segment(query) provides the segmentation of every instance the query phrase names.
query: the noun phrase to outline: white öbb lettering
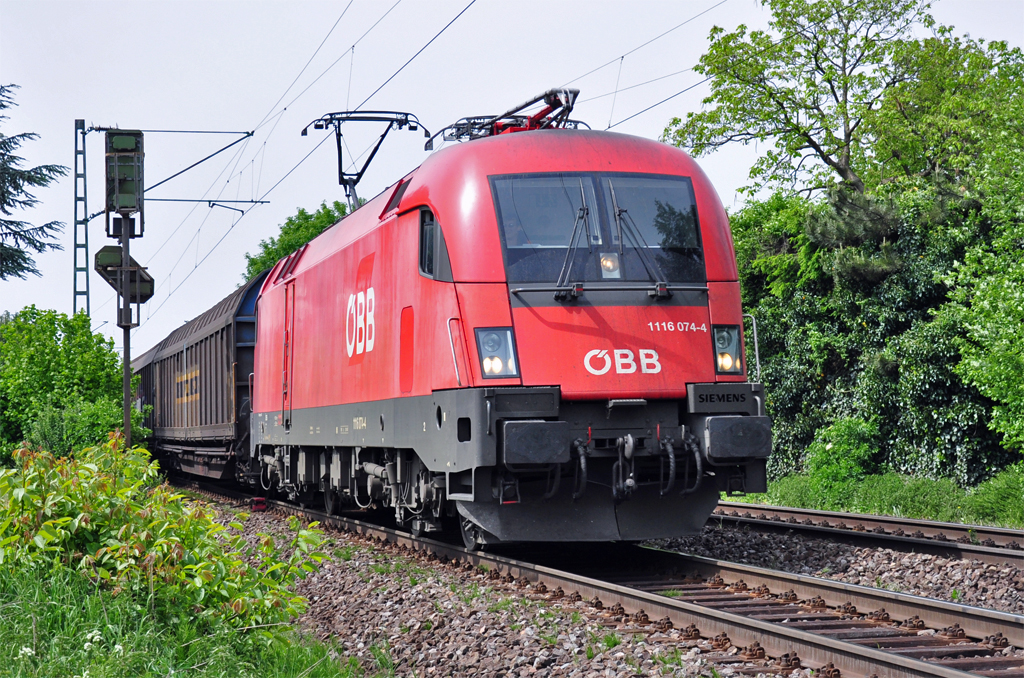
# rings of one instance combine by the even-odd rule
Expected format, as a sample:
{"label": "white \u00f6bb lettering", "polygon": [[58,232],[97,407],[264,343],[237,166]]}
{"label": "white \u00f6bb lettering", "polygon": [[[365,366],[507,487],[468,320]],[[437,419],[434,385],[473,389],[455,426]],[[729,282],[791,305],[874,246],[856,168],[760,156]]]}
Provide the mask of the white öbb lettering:
{"label": "white \u00f6bb lettering", "polygon": [[374,319],[375,305],[375,297],[374,288],[370,287],[365,292],[361,291],[349,296],[346,315],[346,350],[349,357],[373,350],[375,341],[375,323]]}
{"label": "white \u00f6bb lettering", "polygon": [[[600,376],[610,372],[614,361],[607,350],[593,349],[584,356],[584,367],[593,375]],[[632,351],[627,349],[613,349],[615,372],[621,374],[631,374],[636,372],[638,367],[636,357]],[[661,370],[658,353],[652,349],[639,349],[638,354],[640,371],[645,374],[658,374]]]}

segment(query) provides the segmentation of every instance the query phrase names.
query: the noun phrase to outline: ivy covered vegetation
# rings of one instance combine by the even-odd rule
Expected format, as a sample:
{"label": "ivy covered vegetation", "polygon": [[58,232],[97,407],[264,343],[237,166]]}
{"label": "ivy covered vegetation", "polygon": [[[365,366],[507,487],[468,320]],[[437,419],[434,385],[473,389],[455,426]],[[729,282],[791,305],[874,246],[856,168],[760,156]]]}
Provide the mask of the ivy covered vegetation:
{"label": "ivy covered vegetation", "polygon": [[[774,15],[769,31],[712,31],[710,48],[696,69],[711,78],[712,91],[702,110],[671,122],[664,139],[700,156],[726,144],[758,142],[765,150],[750,172],[749,202],[731,217],[745,308],[757,318],[763,379],[774,428],[773,480],[802,471],[775,500],[855,508],[854,489],[876,483],[875,496],[904,491],[881,477],[943,479],[962,489],[975,485],[1020,461],[1024,444],[1024,126],[1024,54],[1003,44],[955,36],[952,28],[936,26],[922,0],[821,0],[766,0]],[[1004,477],[1019,487],[1020,466]]]}
{"label": "ivy covered vegetation", "polygon": [[159,482],[156,464],[142,448],[123,449],[121,437],[113,434],[104,446],[79,450],[72,459],[29,447],[15,450],[16,468],[0,470],[0,662],[16,675],[165,676],[264,676],[289,675],[328,676],[345,675],[330,647],[299,638],[289,626],[307,602],[291,593],[294,583],[322,561],[320,532],[292,521],[290,535],[279,545],[271,535],[259,535],[250,543],[243,536],[245,513],[226,524],[217,521],[211,510],[178,494]]}

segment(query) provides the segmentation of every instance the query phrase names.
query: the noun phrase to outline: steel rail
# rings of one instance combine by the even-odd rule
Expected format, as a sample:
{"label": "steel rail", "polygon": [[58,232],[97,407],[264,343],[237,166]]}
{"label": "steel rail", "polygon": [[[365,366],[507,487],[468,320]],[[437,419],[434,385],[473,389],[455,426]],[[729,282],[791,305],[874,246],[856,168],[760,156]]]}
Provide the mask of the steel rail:
{"label": "steel rail", "polygon": [[[883,608],[894,618],[906,618],[917,616],[930,628],[942,628],[959,624],[969,636],[982,637],[1003,633],[1013,646],[1024,647],[1024,616],[848,583],[695,556],[666,552],[676,560],[678,566],[708,578],[718,575],[727,581],[743,580],[751,588],[763,585],[775,590],[792,590],[801,598],[822,597],[829,606],[838,608],[848,602],[863,612]],[[633,581],[632,586],[643,586],[644,582]],[[630,584],[627,580],[619,584]]]}
{"label": "steel rail", "polygon": [[854,545],[867,545],[904,551],[914,551],[967,559],[975,559],[994,564],[1009,564],[1024,569],[1024,531],[1012,529],[870,515],[800,509],[733,502],[722,502],[709,519],[724,524],[744,525],[759,531],[782,533],[791,531]]}
{"label": "steel rail", "polygon": [[[350,518],[336,516],[275,500],[267,500],[268,508],[319,522],[337,529],[370,537],[415,551],[434,554],[448,560],[465,562],[536,583],[541,581],[550,590],[560,587],[567,591],[576,591],[585,599],[595,598],[620,604],[625,611],[635,613],[642,610],[652,618],[667,617],[678,629],[694,624],[706,638],[722,632],[737,646],[750,646],[758,642],[771,657],[796,654],[806,667],[819,668],[831,663],[848,674],[864,676],[878,675],[887,678],[964,678],[977,675],[932,662],[845,641],[840,639],[700,605],[632,587],[485,552],[475,552],[453,545]],[[993,622],[984,629],[996,628],[1005,633],[1013,633],[1013,624],[1024,624],[1024,618],[931,601],[927,599],[896,595],[886,599],[888,605],[905,613],[925,614],[930,620],[958,610],[965,615],[960,620],[970,617],[972,630],[982,628],[982,617],[988,613]],[[705,559],[689,559],[691,565],[705,570],[741,574],[746,578],[759,577],[820,595],[827,591],[816,578],[773,572]],[[839,586],[847,599],[869,595],[863,587]],[[837,594],[834,582],[827,582],[829,596],[834,599]]]}

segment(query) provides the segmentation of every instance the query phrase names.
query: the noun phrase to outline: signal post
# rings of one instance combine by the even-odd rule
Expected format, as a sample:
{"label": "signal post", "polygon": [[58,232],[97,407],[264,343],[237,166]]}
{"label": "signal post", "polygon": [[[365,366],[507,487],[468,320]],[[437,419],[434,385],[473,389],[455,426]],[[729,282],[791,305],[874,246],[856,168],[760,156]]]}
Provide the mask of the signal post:
{"label": "signal post", "polygon": [[[143,236],[144,229],[143,176],[143,132],[135,130],[108,130],[105,141],[106,199],[105,212],[107,236],[120,240],[120,246],[107,246],[98,251],[95,258],[95,269],[118,294],[117,325],[123,329],[123,429],[127,446],[131,445],[131,372],[130,332],[138,323],[140,305],[152,297],[154,290],[154,279],[130,257],[130,239]],[[132,218],[135,213],[139,219]]]}

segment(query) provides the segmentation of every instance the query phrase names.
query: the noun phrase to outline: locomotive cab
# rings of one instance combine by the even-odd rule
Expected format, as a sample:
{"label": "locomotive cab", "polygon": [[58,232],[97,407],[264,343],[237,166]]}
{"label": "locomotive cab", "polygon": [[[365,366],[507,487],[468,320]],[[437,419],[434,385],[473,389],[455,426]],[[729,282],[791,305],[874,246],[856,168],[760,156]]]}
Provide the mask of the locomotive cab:
{"label": "locomotive cab", "polygon": [[[637,162],[558,168],[558,158],[580,158],[579,147],[596,145],[592,133],[562,132],[576,153],[554,154],[544,171],[491,174],[486,179],[493,214],[487,227],[497,231],[505,283],[499,287],[457,284],[461,297],[482,296],[487,300],[464,306],[467,334],[473,336],[479,380],[509,385],[493,392],[497,459],[487,492],[456,504],[471,541],[643,539],[696,532],[716,504],[718,493],[765,491],[765,461],[770,451],[770,421],[764,416],[762,388],[747,382],[736,268],[722,265],[723,250],[734,261],[721,207],[697,167],[679,152],[674,166],[641,173]],[[497,324],[493,308],[508,305],[508,327]],[[702,231],[700,201],[708,211],[708,226]],[[488,315],[477,320],[472,313],[479,309]]]}

